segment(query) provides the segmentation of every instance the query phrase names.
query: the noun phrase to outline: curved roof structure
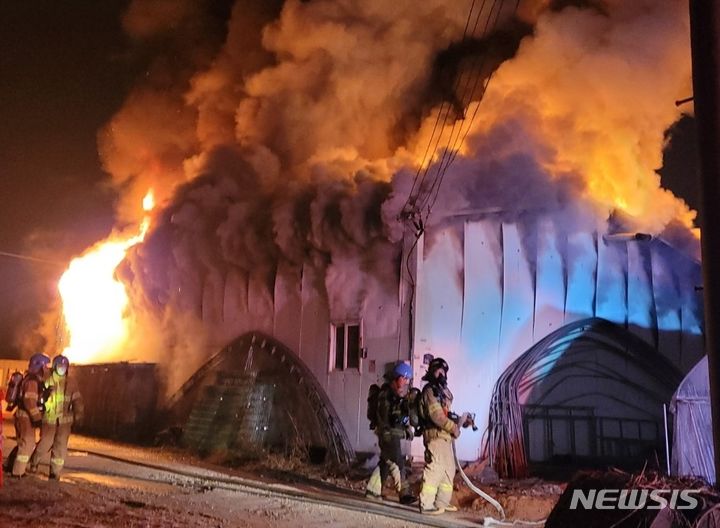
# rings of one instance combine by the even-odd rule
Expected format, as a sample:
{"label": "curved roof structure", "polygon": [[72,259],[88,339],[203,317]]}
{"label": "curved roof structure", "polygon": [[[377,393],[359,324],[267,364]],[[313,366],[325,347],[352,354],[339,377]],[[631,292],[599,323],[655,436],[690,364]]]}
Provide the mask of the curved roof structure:
{"label": "curved roof structure", "polygon": [[652,416],[652,410],[666,402],[681,379],[679,371],[650,345],[623,327],[599,318],[589,318],[563,326],[534,345],[511,364],[498,379],[494,388],[490,408],[487,448],[492,463],[501,476],[521,476],[527,473],[528,460],[525,448],[521,405],[528,403],[569,405],[591,402],[595,406],[621,408],[635,416]]}
{"label": "curved roof structure", "polygon": [[250,332],[236,339],[205,363],[181,388],[170,401],[170,412],[175,423],[183,426],[183,443],[202,452],[245,452],[268,447],[301,448],[311,450],[325,450],[328,459],[340,465],[349,464],[356,456],[336,411],[312,373],[292,351],[276,340],[259,332]]}

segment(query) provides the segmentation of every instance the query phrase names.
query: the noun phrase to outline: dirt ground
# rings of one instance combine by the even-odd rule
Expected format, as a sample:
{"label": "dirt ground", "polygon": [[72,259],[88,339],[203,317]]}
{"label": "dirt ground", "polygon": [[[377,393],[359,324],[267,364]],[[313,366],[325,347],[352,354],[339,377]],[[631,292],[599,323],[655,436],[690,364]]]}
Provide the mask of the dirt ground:
{"label": "dirt ground", "polygon": [[194,486],[138,483],[138,477],[129,478],[117,477],[109,478],[91,474],[72,472],[58,483],[39,477],[29,477],[19,480],[10,480],[0,493],[0,524],[3,528],[46,527],[110,528],[229,527],[253,527],[336,526],[388,527],[415,526],[411,523],[393,520],[374,515],[314,504],[308,504],[288,499],[254,495],[237,491],[199,488]]}
{"label": "dirt ground", "polygon": [[[202,478],[217,476],[212,470],[193,466],[190,459],[183,461],[177,453],[162,454],[156,450],[124,446],[89,438],[73,436],[70,444],[71,450],[60,482],[47,480],[47,466],[41,465],[39,474],[16,479],[5,475],[4,486],[0,490],[0,528],[48,527],[103,528],[247,527],[252,528],[271,527],[320,526],[397,528],[417,525],[364,512],[357,512],[265,494],[240,486],[220,485]],[[201,477],[191,477],[75,451],[80,449],[110,456],[125,457],[142,463],[166,465],[182,472],[190,469]],[[5,458],[14,445],[14,431],[6,425],[3,453]]]}
{"label": "dirt ground", "polygon": [[[273,527],[320,526],[389,528],[419,525],[364,511],[355,511],[268,494],[222,479],[243,478],[323,494],[329,493],[361,499],[368,470],[357,469],[347,474],[329,474],[321,468],[271,458],[263,461],[230,469],[202,461],[178,449],[142,448],[73,435],[70,444],[71,451],[60,482],[47,480],[47,467],[42,465],[39,474],[16,479],[5,476],[5,485],[0,491],[0,528],[31,527],[123,528],[218,527]],[[499,499],[510,519],[540,520],[546,518],[562,491],[562,486],[538,481],[483,484],[482,489]],[[455,498],[462,511],[442,518],[457,525],[477,526],[486,515],[497,516],[496,512],[457,480]],[[7,455],[14,445],[11,421],[6,421],[3,454]],[[415,487],[419,486],[420,470],[418,466],[411,477]],[[130,464],[121,460],[137,462],[144,465]]]}
{"label": "dirt ground", "polygon": [[416,525],[374,515],[246,491],[213,486],[199,479],[183,478],[150,469],[140,468],[90,455],[84,457],[74,454],[69,457],[68,469],[63,475],[60,482],[50,481],[43,475],[32,475],[19,479],[8,478],[0,494],[0,528],[49,527],[107,528],[234,527],[354,526],[390,528]]}

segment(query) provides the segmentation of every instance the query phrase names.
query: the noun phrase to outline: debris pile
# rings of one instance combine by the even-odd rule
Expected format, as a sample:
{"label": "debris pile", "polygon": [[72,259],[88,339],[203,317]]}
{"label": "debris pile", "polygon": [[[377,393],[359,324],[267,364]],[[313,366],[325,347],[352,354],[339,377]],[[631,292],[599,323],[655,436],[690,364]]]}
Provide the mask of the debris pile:
{"label": "debris pile", "polygon": [[[642,471],[636,474],[627,473],[617,469],[612,469],[606,472],[581,472],[572,479],[547,519],[546,528],[563,528],[569,526],[581,526],[585,528],[635,528],[639,527],[660,528],[710,528],[720,526],[720,493],[714,490],[702,479],[682,477],[669,477],[654,471]],[[573,495],[580,490],[585,498],[591,497],[595,500],[588,506],[577,499],[573,500]],[[602,504],[597,504],[600,490],[613,490],[602,495]],[[689,502],[682,497],[693,497]]]}

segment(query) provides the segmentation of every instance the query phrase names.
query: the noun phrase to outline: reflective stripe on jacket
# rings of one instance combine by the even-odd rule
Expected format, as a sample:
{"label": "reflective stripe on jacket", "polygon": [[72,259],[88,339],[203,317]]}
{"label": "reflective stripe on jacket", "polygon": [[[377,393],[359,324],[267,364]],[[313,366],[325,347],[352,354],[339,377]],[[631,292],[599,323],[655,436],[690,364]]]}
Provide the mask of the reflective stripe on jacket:
{"label": "reflective stripe on jacket", "polygon": [[76,382],[74,378],[67,376],[60,376],[53,372],[46,382],[46,386],[50,389],[50,393],[45,404],[45,413],[43,419],[44,422],[53,424],[58,423],[71,423],[82,420],[84,412],[84,407],[81,395]]}
{"label": "reflective stripe on jacket", "polygon": [[43,385],[39,378],[33,374],[27,374],[22,382],[21,389],[22,398],[21,403],[17,412],[18,416],[28,416],[32,422],[37,422],[41,420],[42,416],[42,412],[38,405],[40,391],[43,390]]}
{"label": "reflective stripe on jacket", "polygon": [[376,420],[376,430],[379,435],[405,437],[405,425],[407,413],[403,404],[403,398],[396,394],[389,384],[385,383],[382,387],[378,395],[377,413]]}
{"label": "reflective stripe on jacket", "polygon": [[424,439],[426,442],[433,438],[439,437],[452,438],[452,435],[457,432],[457,424],[448,418],[449,411],[450,413],[453,396],[448,387],[442,387],[428,383],[423,387],[421,405],[424,405],[425,415],[429,419],[424,432]]}

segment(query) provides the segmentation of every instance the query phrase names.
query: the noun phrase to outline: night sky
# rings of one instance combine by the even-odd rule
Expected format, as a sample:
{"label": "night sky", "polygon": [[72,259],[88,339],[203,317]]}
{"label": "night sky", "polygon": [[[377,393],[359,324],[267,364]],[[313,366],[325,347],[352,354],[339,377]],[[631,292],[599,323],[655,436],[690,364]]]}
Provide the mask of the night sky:
{"label": "night sky", "polygon": [[[113,224],[114,191],[109,188],[98,157],[97,133],[118,109],[137,79],[141,77],[149,62],[149,52],[130,39],[121,29],[121,16],[129,2],[123,0],[81,1],[18,1],[4,0],[0,7],[0,251],[49,259],[59,264],[43,263],[0,256],[0,358],[21,355],[18,339],[30,335],[42,309],[56,301],[56,283],[69,259],[108,234]],[[685,120],[676,127],[678,132],[667,155],[664,183],[697,209],[697,172],[693,120]]]}
{"label": "night sky", "polygon": [[120,16],[126,1],[104,0],[100,2],[68,1],[0,2],[0,251],[60,260],[60,266],[4,257],[0,257],[0,268],[3,280],[0,289],[0,356],[15,353],[12,341],[15,330],[34,325],[39,307],[52,300],[57,278],[69,258],[108,233],[112,225],[114,193],[103,183],[106,177],[101,168],[97,152],[96,133],[120,106],[133,81],[142,72],[142,60],[132,54],[131,45],[120,28]]}

